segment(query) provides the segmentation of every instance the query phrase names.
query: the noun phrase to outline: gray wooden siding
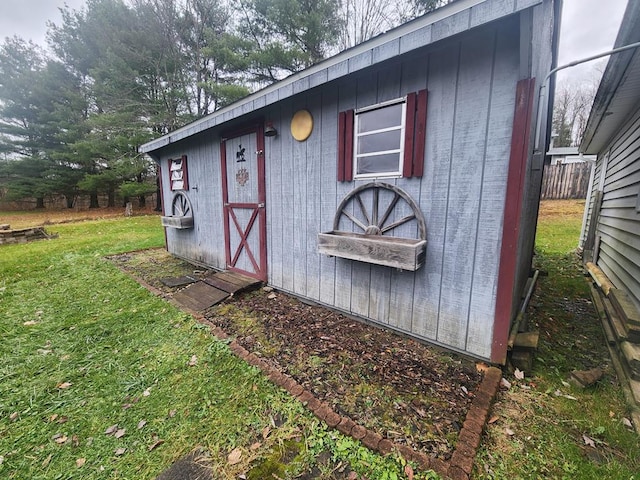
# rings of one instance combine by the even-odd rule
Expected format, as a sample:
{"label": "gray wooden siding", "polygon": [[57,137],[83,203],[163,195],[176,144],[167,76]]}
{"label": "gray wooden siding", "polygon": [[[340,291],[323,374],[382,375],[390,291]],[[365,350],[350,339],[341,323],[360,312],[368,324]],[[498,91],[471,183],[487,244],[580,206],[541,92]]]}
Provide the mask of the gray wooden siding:
{"label": "gray wooden siding", "polygon": [[[484,359],[490,358],[495,310],[497,283],[516,84],[521,75],[519,15],[514,15],[502,21],[390,60],[378,67],[310,89],[255,112],[277,128],[278,136],[265,139],[268,281],[272,286],[453,349]],[[317,254],[317,233],[331,230],[337,205],[350,191],[365,181],[337,182],[337,121],[339,112],[397,98],[425,88],[429,91],[424,176],[420,178],[380,179],[403,189],[417,202],[427,221],[426,264],[417,272],[402,272],[384,267]],[[207,131],[181,142],[180,150],[174,144],[162,150],[162,161],[174,155],[187,154],[191,189],[188,193],[196,211],[194,230],[167,230],[170,252],[221,269],[225,267],[220,178],[219,137]],[[306,142],[296,142],[289,133],[291,116],[302,107],[310,111],[314,120],[314,131]],[[418,232],[414,224],[405,224],[394,235],[415,238]],[[172,198],[165,184],[165,200]],[[397,211],[396,220],[407,212]]]}
{"label": "gray wooden siding", "polygon": [[[381,69],[348,81],[341,80],[285,102],[268,114],[281,135],[266,141],[267,211],[269,238],[269,283],[282,290],[297,294],[437,343],[484,358],[490,355],[507,172],[516,85],[520,69],[517,18],[495,27],[482,29],[458,41],[442,45],[422,55],[395,60]],[[423,179],[384,179],[408,192],[420,206],[427,223],[427,259],[424,267],[416,272],[404,272],[360,262],[324,257],[317,253],[317,232],[331,230],[337,204],[353,189],[366,181],[336,183],[337,121],[339,111],[366,106],[405,95],[424,88],[429,90],[425,171]],[[307,108],[314,118],[314,131],[305,143],[295,142],[288,132],[290,119],[295,110]],[[416,238],[416,226],[407,224],[401,227],[394,235]],[[400,218],[407,212],[397,211],[395,217]]]}
{"label": "gray wooden siding", "polygon": [[[607,150],[610,154],[605,171],[602,206],[598,220],[591,217],[589,221],[597,221],[597,233],[600,237],[600,248],[597,263],[616,286],[628,292],[636,304],[640,309],[640,213],[636,209],[640,187],[640,109],[633,118],[621,129],[619,134]],[[604,154],[598,160],[594,183],[594,190],[600,183]]]}
{"label": "gray wooden siding", "polygon": [[171,228],[166,228],[168,251],[176,256],[216,268],[222,269],[226,266],[224,241],[220,154],[220,143],[218,138],[209,135],[207,143],[191,139],[178,145],[172,145],[170,150],[164,152],[161,159],[163,170],[163,195],[166,215],[170,215],[171,202],[174,192],[170,191],[166,171],[166,159],[187,155],[187,164],[190,189],[185,192],[191,203],[194,213],[194,225],[192,229],[179,230]]}

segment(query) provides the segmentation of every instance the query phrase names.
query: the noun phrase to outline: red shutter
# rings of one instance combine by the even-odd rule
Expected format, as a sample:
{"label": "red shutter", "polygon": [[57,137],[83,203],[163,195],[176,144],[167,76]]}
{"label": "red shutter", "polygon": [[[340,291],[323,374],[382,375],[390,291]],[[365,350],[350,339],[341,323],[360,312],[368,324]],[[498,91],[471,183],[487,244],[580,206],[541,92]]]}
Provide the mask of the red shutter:
{"label": "red shutter", "polygon": [[422,177],[424,169],[425,146],[426,138],[427,104],[427,89],[418,92],[417,99],[415,125],[415,132],[413,150],[413,177]]}
{"label": "red shutter", "polygon": [[351,181],[353,177],[353,139],[354,113],[353,109],[339,113],[338,126],[338,168],[337,177],[338,181]]}
{"label": "red shutter", "polygon": [[407,95],[406,104],[405,132],[404,145],[403,171],[402,174],[403,177],[411,177],[413,173],[414,140],[414,128],[416,113],[416,93],[412,92]]}
{"label": "red shutter", "polygon": [[416,93],[414,92],[407,94],[406,107],[405,132],[403,167],[403,177],[422,177],[424,169],[424,163],[426,128],[427,102],[427,90],[422,90]]}
{"label": "red shutter", "polygon": [[187,163],[187,156],[183,154],[182,158],[182,162],[183,180],[183,188],[185,191],[190,189],[189,188],[188,176]]}

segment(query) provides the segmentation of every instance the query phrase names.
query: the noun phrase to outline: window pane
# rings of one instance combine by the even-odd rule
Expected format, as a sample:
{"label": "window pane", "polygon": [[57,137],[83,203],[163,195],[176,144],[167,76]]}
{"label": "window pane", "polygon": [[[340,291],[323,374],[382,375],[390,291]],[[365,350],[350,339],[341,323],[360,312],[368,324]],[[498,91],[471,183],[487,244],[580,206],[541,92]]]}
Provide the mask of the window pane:
{"label": "window pane", "polygon": [[400,149],[401,133],[401,129],[362,136],[358,137],[358,154],[363,154]]}
{"label": "window pane", "polygon": [[393,173],[398,173],[399,167],[399,153],[395,153],[391,154],[388,154],[365,157],[357,157],[357,174]]}
{"label": "window pane", "polygon": [[393,127],[398,127],[401,125],[402,117],[402,103],[396,104],[381,108],[358,114],[358,133]]}

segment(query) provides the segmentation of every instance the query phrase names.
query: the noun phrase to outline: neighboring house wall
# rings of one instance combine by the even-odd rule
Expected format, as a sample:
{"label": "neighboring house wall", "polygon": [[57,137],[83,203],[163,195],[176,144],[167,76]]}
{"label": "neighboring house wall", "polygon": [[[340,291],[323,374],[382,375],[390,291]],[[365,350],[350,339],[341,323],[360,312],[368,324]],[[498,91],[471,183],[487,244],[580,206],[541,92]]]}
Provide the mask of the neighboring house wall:
{"label": "neighboring house wall", "polygon": [[[598,158],[594,177],[593,190],[589,205],[589,220],[586,226],[587,233],[591,228],[595,234],[592,245],[587,245],[586,248],[594,247],[598,248],[596,261],[598,265],[617,287],[627,291],[633,299],[637,307],[640,308],[640,213],[638,206],[640,191],[640,108],[633,117],[626,123],[612,142]],[[599,217],[593,218],[593,213],[599,190],[603,191]],[[595,226],[590,224],[595,221]]]}

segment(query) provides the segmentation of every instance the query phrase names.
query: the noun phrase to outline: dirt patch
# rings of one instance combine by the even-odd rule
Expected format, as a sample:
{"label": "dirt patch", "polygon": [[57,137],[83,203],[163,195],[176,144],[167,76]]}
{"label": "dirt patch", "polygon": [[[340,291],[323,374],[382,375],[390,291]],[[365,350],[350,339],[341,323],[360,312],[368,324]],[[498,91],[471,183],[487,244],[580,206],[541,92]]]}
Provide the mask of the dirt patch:
{"label": "dirt patch", "polygon": [[[237,295],[205,312],[205,317],[237,339],[238,343],[289,375],[336,411],[397,444],[404,444],[427,455],[449,460],[454,450],[458,435],[482,377],[472,360],[425,345],[419,342],[362,322],[320,306],[306,304],[282,292],[261,290]],[[163,250],[148,250],[110,257],[120,267],[157,288],[170,298],[177,289],[161,284],[160,279],[169,276],[189,275],[204,276],[207,272],[170,256]]]}

